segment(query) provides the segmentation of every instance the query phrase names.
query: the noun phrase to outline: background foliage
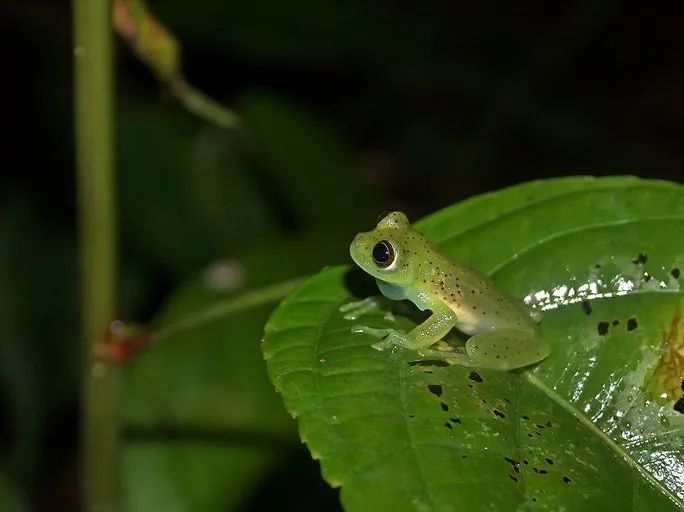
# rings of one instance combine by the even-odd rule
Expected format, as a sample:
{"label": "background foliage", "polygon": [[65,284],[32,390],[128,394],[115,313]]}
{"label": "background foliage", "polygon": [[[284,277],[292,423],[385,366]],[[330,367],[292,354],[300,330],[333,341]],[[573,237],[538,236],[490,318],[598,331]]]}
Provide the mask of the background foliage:
{"label": "background foliage", "polygon": [[[346,261],[349,236],[370,224],[378,211],[389,206],[405,209],[413,219],[477,193],[534,178],[582,172],[631,174],[682,180],[683,42],[676,15],[605,2],[581,2],[532,8],[526,5],[383,2],[222,2],[159,0],[150,5],[184,42],[187,75],[194,84],[235,108],[245,122],[248,143],[241,142],[185,113],[161,93],[152,75],[119,44],[117,114],[122,276],[120,306],[123,318],[147,321],[161,308],[160,324],[213,302]],[[70,6],[45,0],[7,0],[0,8],[1,39],[8,79],[3,82],[10,144],[6,144],[0,187],[0,508],[70,510],[76,507],[76,457],[78,339],[71,99]],[[126,386],[135,386],[121,412],[128,428],[124,467],[149,467],[145,473],[126,472],[130,503],[173,502],[194,510],[257,509],[278,495],[281,507],[333,507],[337,498],[320,479],[317,466],[299,446],[293,426],[270,389],[256,345],[271,302],[225,326],[235,332],[229,341],[214,337],[219,327],[208,324],[201,345],[172,340],[131,366]],[[201,417],[198,404],[216,404],[217,415]]]}

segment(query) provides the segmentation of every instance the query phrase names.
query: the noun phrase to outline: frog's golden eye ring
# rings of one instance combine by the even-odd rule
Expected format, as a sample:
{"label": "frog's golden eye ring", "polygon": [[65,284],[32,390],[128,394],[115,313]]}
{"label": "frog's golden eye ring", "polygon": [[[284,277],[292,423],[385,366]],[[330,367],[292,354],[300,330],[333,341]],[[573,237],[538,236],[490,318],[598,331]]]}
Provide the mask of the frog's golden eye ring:
{"label": "frog's golden eye ring", "polygon": [[373,260],[378,267],[382,269],[386,269],[394,263],[396,256],[396,254],[392,245],[388,240],[382,240],[373,247],[372,254]]}

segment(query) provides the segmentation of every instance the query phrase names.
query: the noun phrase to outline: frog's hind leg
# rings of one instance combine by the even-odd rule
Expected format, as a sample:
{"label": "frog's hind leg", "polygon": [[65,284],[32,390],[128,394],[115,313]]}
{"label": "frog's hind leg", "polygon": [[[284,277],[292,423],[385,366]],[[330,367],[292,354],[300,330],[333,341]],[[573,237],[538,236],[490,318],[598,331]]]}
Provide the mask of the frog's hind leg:
{"label": "frog's hind leg", "polygon": [[422,359],[446,359],[453,356],[461,355],[465,356],[465,352],[463,347],[455,347],[443,340],[440,340],[428,348],[423,348],[417,349],[418,354],[420,355]]}
{"label": "frog's hind leg", "polygon": [[422,359],[436,359],[443,360],[453,365],[460,365],[468,367],[488,368],[499,370],[509,370],[526,366],[542,360],[549,355],[549,347],[544,341],[524,331],[508,330],[503,331],[499,330],[479,334],[472,337],[466,342],[465,349],[456,347],[440,346],[436,349],[432,348],[419,349],[418,352]]}
{"label": "frog's hind leg", "polygon": [[470,363],[466,366],[472,366],[504,370],[519,368],[541,361],[549,355],[550,349],[546,342],[532,333],[526,331],[508,330],[498,330],[479,334],[472,337],[466,342],[465,351]]}
{"label": "frog's hind leg", "polygon": [[421,349],[417,351],[420,357],[415,360],[442,360],[452,365],[472,366],[472,362],[469,356],[467,355],[462,347],[452,347],[448,349],[439,347],[436,349],[431,348]]}

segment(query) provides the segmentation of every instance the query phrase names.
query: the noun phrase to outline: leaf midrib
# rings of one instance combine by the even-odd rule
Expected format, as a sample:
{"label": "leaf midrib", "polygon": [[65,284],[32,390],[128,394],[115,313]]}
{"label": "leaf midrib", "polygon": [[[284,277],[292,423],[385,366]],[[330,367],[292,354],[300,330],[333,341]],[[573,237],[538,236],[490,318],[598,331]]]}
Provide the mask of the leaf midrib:
{"label": "leaf midrib", "polygon": [[406,406],[405,389],[405,384],[403,372],[405,365],[399,365],[398,369],[400,389],[399,398],[403,412],[402,416],[403,424],[406,430],[410,445],[415,456],[416,464],[421,478],[421,482],[424,489],[425,494],[430,502],[432,508],[434,509],[435,501],[426,478],[422,463],[420,459],[420,455],[418,447],[414,439],[408,420],[408,411]]}

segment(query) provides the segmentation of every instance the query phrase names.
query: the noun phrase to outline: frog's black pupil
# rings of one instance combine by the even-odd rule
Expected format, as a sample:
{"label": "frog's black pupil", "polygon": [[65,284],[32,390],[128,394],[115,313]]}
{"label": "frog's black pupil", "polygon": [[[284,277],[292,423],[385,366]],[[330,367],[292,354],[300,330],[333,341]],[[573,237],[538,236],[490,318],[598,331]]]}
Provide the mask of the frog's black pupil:
{"label": "frog's black pupil", "polygon": [[383,268],[389,266],[392,262],[394,256],[392,247],[388,242],[383,240],[377,243],[374,247],[372,253],[373,259],[377,265]]}

